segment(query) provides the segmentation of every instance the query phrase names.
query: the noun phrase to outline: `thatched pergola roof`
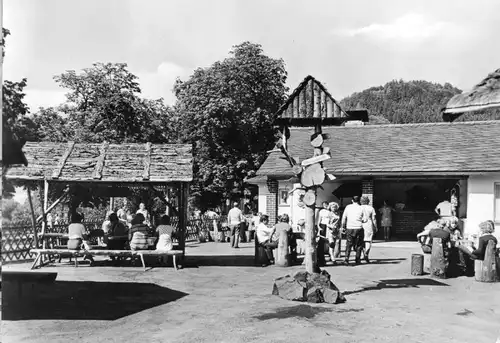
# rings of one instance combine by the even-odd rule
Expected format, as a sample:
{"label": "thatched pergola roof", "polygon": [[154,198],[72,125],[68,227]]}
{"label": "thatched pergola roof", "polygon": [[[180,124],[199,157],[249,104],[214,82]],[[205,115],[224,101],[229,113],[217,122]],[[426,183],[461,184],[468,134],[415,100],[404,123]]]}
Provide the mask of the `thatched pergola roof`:
{"label": "thatched pergola roof", "polygon": [[176,144],[126,143],[122,144],[94,143],[79,143],[27,142],[23,149],[28,162],[28,166],[14,166],[8,170],[5,176],[7,179],[20,180],[42,180],[72,182],[132,183],[157,183],[188,182],[192,181],[192,145]]}
{"label": "thatched pergola roof", "polygon": [[466,112],[476,111],[496,107],[500,107],[500,69],[497,69],[476,85],[470,91],[459,94],[456,95],[449,100],[446,106],[443,110],[443,115],[444,119],[451,118]]}

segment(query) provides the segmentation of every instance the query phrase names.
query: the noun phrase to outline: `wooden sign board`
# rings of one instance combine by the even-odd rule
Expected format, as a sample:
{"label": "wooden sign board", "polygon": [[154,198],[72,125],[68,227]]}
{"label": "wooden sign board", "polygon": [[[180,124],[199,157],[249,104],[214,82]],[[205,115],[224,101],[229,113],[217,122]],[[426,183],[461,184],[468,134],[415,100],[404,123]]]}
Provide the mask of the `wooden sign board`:
{"label": "wooden sign board", "polygon": [[322,162],[331,158],[331,155],[329,154],[321,154],[323,155],[316,156],[305,160],[301,163],[303,167],[314,164]]}

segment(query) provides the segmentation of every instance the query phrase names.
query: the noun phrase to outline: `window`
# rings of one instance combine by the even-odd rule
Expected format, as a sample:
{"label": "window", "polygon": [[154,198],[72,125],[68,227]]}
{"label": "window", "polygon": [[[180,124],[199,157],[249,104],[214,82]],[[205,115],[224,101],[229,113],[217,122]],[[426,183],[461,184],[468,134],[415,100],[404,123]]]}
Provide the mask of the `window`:
{"label": "window", "polygon": [[496,223],[500,223],[500,183],[495,183],[494,188],[494,220]]}
{"label": "window", "polygon": [[289,206],[290,204],[290,200],[289,191],[285,189],[280,189],[279,194],[279,205],[282,206]]}

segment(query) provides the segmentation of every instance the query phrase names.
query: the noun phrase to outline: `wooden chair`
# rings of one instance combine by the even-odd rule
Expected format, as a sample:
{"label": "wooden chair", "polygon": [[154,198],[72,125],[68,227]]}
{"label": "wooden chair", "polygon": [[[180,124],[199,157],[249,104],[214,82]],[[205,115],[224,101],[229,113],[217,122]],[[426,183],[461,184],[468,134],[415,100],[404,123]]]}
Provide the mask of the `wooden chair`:
{"label": "wooden chair", "polygon": [[496,245],[494,241],[490,240],[487,246],[485,251],[484,260],[475,260],[475,267],[474,265],[475,273],[475,280],[479,282],[499,282],[499,277],[496,252]]}

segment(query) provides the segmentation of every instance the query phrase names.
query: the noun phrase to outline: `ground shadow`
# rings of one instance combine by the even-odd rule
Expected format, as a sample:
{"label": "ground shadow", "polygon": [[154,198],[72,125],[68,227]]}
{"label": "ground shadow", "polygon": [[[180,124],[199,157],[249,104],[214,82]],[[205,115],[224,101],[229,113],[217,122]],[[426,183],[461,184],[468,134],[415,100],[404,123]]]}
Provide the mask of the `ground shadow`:
{"label": "ground shadow", "polygon": [[267,313],[255,316],[253,317],[259,320],[281,319],[297,317],[295,318],[303,318],[310,319],[314,317],[318,314],[330,312],[344,313],[349,312],[360,312],[365,310],[361,308],[357,309],[356,308],[350,309],[336,309],[332,307],[315,307],[310,305],[302,304],[301,305],[279,308],[271,313]]}
{"label": "ground shadow", "polygon": [[57,281],[49,284],[37,284],[34,290],[29,293],[24,292],[20,298],[17,292],[17,287],[7,287],[3,285],[2,294],[3,292],[2,320],[114,320],[177,300],[188,294],[149,283],[103,282],[96,282],[86,281],[82,282],[70,281]]}
{"label": "ground shadow", "polygon": [[195,268],[201,266],[255,266],[254,260],[254,256],[250,255],[185,255],[185,263],[184,267],[189,268]]}
{"label": "ground shadow", "polygon": [[432,279],[426,278],[416,278],[412,279],[393,279],[381,280],[376,284],[372,286],[367,286],[357,290],[351,291],[346,291],[342,293],[345,295],[360,293],[375,290],[389,289],[412,288],[419,288],[419,286],[448,286],[450,285]]}
{"label": "ground shadow", "polygon": [[[407,260],[407,258],[392,258],[388,259],[370,259],[370,263],[368,264],[376,264],[374,265],[381,264],[398,264],[402,262],[403,261]],[[364,262],[363,264],[365,264]]]}

